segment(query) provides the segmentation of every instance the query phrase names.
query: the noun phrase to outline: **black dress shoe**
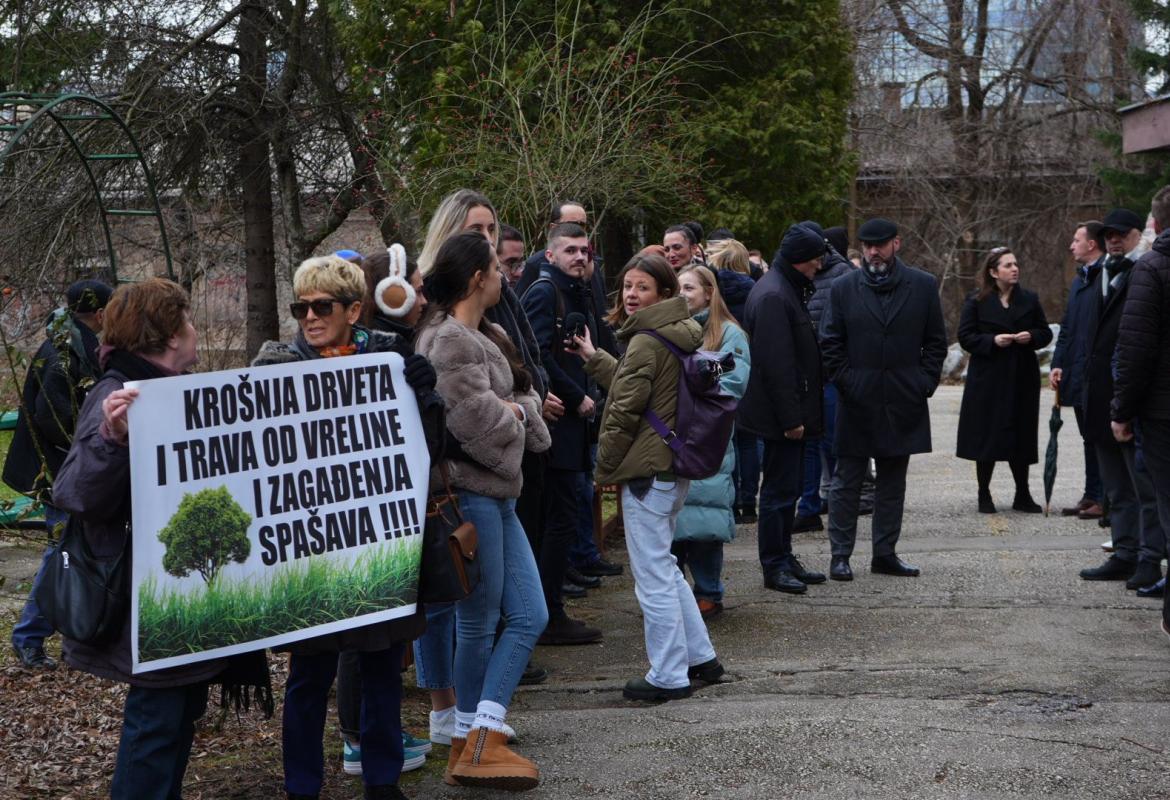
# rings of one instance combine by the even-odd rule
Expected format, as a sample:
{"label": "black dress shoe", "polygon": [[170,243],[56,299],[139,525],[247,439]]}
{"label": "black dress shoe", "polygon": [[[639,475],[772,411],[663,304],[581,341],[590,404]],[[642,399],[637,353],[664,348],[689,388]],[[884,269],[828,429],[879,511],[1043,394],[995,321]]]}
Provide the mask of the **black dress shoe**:
{"label": "black dress shoe", "polygon": [[764,583],[766,588],[777,591],[794,594],[804,594],[807,590],[807,585],[795,576],[792,572],[785,570],[774,570],[765,574]]}
{"label": "black dress shoe", "polygon": [[603,577],[620,575],[624,572],[622,565],[616,564],[609,562],[604,559],[599,559],[586,565],[576,568],[576,571],[583,575],[588,576]]}
{"label": "black dress shoe", "polygon": [[989,492],[985,493],[981,491],[978,496],[978,509],[979,513],[997,513],[997,509]]}
{"label": "black dress shoe", "polygon": [[1099,581],[1111,581],[1126,580],[1134,574],[1137,564],[1125,561],[1115,556],[1111,556],[1101,566],[1082,570],[1079,574],[1084,580]]}
{"label": "black dress shoe", "polygon": [[55,660],[47,655],[42,646],[26,646],[21,648],[13,647],[13,648],[21,664],[26,668],[35,669],[52,670],[56,668],[57,664]]}
{"label": "black dress shoe", "polygon": [[920,568],[903,561],[894,554],[882,556],[874,556],[871,562],[871,572],[876,573],[904,577],[916,577],[920,575]]}
{"label": "black dress shoe", "polygon": [[802,563],[793,557],[791,564],[791,573],[800,581],[806,584],[819,584],[825,582],[826,578],[824,574],[806,569]]}
{"label": "black dress shoe", "polygon": [[556,645],[569,646],[591,644],[602,640],[602,631],[587,625],[580,621],[564,616],[551,618],[545,629],[538,640],[538,644],[543,646]]}
{"label": "black dress shoe", "polygon": [[566,581],[562,586],[561,594],[563,598],[579,599],[587,596],[587,592],[585,588]]}
{"label": "black dress shoe", "polygon": [[815,532],[824,530],[824,525],[819,515],[799,515],[794,518],[793,529],[793,533]]}
{"label": "black dress shoe", "polygon": [[595,589],[601,586],[601,578],[596,576],[586,575],[572,567],[567,567],[565,574],[566,581],[586,589]]}
{"label": "black dress shoe", "polygon": [[690,686],[673,689],[668,689],[655,686],[651,684],[643,678],[635,678],[628,681],[623,690],[623,695],[626,699],[650,702],[662,702],[689,697],[693,693]]}
{"label": "black dress shoe", "polygon": [[1160,563],[1154,563],[1147,561],[1139,561],[1136,569],[1131,577],[1126,580],[1126,588],[1129,590],[1134,590],[1152,585],[1158,582],[1162,577]]}
{"label": "black dress shoe", "polygon": [[758,517],[754,505],[752,506],[744,506],[739,509],[735,515],[735,520],[736,524],[754,524],[758,522]]}
{"label": "black dress shoe", "polygon": [[716,658],[709,661],[688,667],[688,679],[699,681],[706,684],[710,684],[718,682],[725,672],[723,665]]}
{"label": "black dress shoe", "polygon": [[519,682],[520,685],[537,685],[543,683],[548,677],[548,670],[530,662],[526,668]]}
{"label": "black dress shoe", "polygon": [[1136,589],[1136,596],[1144,598],[1160,598],[1164,597],[1167,579],[1163,577],[1155,583],[1151,585]]}
{"label": "black dress shoe", "polygon": [[849,581],[853,580],[853,574],[847,557],[841,556],[833,556],[831,560],[830,573],[830,578],[835,581]]}
{"label": "black dress shoe", "polygon": [[1014,499],[1012,507],[1013,510],[1026,513],[1043,513],[1043,507],[1036,503],[1029,493],[1027,494],[1017,494]]}

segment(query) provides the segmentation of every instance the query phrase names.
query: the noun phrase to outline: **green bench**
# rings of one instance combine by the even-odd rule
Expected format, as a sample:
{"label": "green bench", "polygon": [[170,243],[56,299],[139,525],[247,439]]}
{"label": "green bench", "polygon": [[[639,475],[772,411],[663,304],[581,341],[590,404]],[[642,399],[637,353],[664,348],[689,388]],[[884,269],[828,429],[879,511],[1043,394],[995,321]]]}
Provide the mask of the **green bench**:
{"label": "green bench", "polygon": [[[30,498],[21,496],[13,501],[0,501],[0,527],[5,527],[20,523],[28,523],[35,519],[43,519],[43,510],[41,506]],[[15,429],[18,417],[18,412],[14,410],[0,414],[0,431],[10,431]]]}

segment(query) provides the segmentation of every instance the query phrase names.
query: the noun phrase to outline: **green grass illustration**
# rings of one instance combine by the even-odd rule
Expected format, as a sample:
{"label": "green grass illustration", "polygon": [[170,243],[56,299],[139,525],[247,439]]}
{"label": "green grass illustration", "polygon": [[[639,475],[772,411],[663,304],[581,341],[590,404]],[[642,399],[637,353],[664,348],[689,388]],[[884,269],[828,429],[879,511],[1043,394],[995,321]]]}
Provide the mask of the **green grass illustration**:
{"label": "green grass illustration", "polygon": [[139,588],[139,638],[140,660],[145,662],[228,646],[409,604],[415,601],[421,536],[417,542],[365,552],[349,563],[321,559],[285,565],[274,570],[266,581],[241,581],[218,578],[209,585],[192,592],[160,589],[153,574]]}

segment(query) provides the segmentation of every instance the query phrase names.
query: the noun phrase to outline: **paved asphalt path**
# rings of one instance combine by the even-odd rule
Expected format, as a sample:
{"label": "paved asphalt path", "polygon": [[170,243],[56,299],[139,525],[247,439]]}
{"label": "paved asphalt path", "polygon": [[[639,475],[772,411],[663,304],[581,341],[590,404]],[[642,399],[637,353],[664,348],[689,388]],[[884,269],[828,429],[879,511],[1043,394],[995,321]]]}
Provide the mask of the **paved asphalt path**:
{"label": "paved asphalt path", "polygon": [[[911,459],[905,523],[899,553],[923,569],[920,579],[896,578],[869,574],[868,522],[862,521],[852,584],[828,582],[797,598],[763,589],[758,567],[754,526],[744,526],[726,552],[727,611],[709,627],[720,657],[730,671],[725,683],[697,691],[691,699],[655,706],[626,702],[619,693],[625,680],[646,671],[640,616],[628,573],[573,604],[573,613],[604,628],[605,643],[588,647],[538,648],[536,660],[553,673],[545,685],[520,689],[509,718],[522,736],[518,749],[541,766],[544,781],[531,798],[1070,798],[1170,798],[1170,643],[1157,631],[1160,603],[1137,598],[1117,583],[1084,583],[1076,572],[1103,559],[1100,543],[1109,537],[1096,523],[1002,511],[996,515],[976,514],[974,465],[952,456],[962,387],[942,387],[932,402],[935,453]],[[1075,422],[1067,412],[1054,505],[1070,505],[1079,499],[1084,467]],[[827,571],[829,556],[825,533],[797,535],[797,552],[807,566]],[[434,769],[403,785],[415,797],[464,797],[468,791],[444,786]],[[994,476],[993,493],[1002,510],[1011,506],[1011,480],[1005,463]],[[1042,396],[1040,453],[1047,442],[1048,392]],[[1033,493],[1042,498],[1040,468],[1032,476]]]}

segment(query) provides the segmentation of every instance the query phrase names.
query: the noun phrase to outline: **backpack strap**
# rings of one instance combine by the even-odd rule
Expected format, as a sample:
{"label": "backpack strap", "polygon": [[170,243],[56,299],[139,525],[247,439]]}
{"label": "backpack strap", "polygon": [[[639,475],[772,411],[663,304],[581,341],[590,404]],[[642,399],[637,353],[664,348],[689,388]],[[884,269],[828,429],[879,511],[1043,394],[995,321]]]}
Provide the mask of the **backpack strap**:
{"label": "backpack strap", "polygon": [[552,356],[559,364],[564,356],[564,347],[556,344],[564,339],[565,330],[564,325],[565,311],[564,300],[560,289],[551,278],[545,275],[542,268],[541,275],[526,288],[521,299],[521,304],[529,293],[539,284],[544,283],[550,285],[553,291],[555,300],[555,309]]}
{"label": "backpack strap", "polygon": [[[669,428],[655,412],[648,408],[643,413],[644,418],[655,432],[673,452],[681,451],[683,444],[675,432]],[[643,334],[651,336],[664,345],[673,356],[681,361],[686,355],[683,351],[655,330],[639,330],[634,335]]]}

